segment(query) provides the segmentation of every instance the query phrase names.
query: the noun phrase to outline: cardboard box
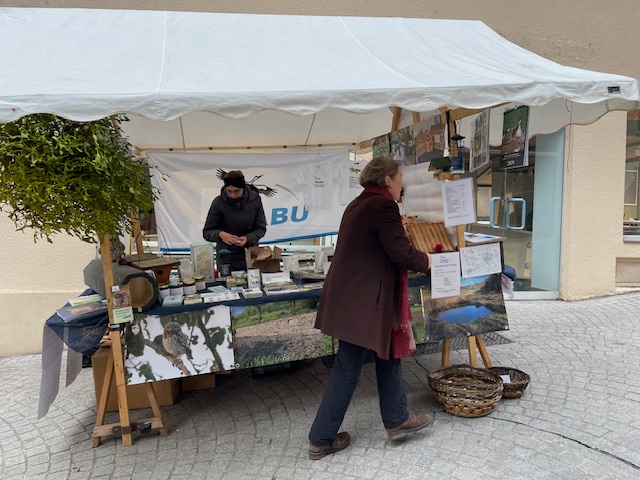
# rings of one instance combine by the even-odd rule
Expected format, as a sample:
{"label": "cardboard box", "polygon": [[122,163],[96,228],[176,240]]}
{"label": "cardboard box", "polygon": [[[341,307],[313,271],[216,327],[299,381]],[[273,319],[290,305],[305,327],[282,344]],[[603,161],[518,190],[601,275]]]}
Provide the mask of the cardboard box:
{"label": "cardboard box", "polygon": [[[96,409],[100,400],[109,351],[109,347],[101,347],[92,355],[92,366],[94,378],[94,384],[96,403]],[[174,404],[179,392],[179,383],[178,379],[157,381],[153,383],[154,388],[159,406],[169,406]],[[150,406],[144,383],[143,384],[131,385],[126,387],[129,410],[151,407]],[[117,393],[115,382],[115,378],[112,377],[108,396],[106,412],[118,412]]]}
{"label": "cardboard box", "polygon": [[247,269],[258,268],[261,273],[273,273],[280,272],[281,249],[275,246],[272,252],[269,246],[265,246],[263,247],[250,247],[245,249],[245,253]]}
{"label": "cardboard box", "polygon": [[206,389],[213,388],[216,386],[216,373],[211,373],[207,374],[197,375],[181,378],[182,387],[182,391],[190,391]]}

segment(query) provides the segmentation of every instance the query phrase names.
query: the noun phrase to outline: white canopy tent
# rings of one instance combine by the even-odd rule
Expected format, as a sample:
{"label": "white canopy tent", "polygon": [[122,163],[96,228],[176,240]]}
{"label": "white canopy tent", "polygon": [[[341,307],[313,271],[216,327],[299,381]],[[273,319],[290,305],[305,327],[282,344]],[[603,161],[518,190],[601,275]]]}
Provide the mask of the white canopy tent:
{"label": "white canopy tent", "polygon": [[363,141],[391,130],[392,106],[415,112],[462,108],[479,109],[507,102],[536,106],[549,105],[550,114],[540,130],[553,131],[569,123],[589,123],[611,110],[636,108],[640,99],[636,79],[562,66],[512,44],[479,21],[391,18],[321,17],[112,10],[2,8],[0,18],[0,122],[8,122],[27,114],[48,112],[79,121],[93,120],[121,112],[131,116],[125,132],[135,146],[145,149],[347,144]]}

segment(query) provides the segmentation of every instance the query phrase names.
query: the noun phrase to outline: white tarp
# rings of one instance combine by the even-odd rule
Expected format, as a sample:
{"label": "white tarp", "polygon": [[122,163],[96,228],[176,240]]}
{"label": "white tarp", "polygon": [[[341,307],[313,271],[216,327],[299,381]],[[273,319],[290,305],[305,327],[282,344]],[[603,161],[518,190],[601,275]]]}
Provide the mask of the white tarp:
{"label": "white tarp", "polygon": [[265,243],[332,234],[336,234],[346,205],[363,190],[356,180],[363,165],[350,160],[347,151],[338,153],[308,154],[220,154],[181,152],[153,152],[149,154],[149,164],[158,168],[152,172],[152,184],[161,190],[160,198],[155,202],[155,209],[159,248],[164,249],[189,249],[190,244],[203,242],[202,229],[212,200],[221,193],[223,182],[217,177],[219,171],[242,170],[246,180],[260,191],[268,225],[266,234],[259,243]]}
{"label": "white tarp", "polygon": [[426,112],[442,107],[482,108],[506,102],[540,106],[559,99],[573,103],[571,120],[575,123],[594,120],[611,109],[634,109],[639,99],[637,80],[631,78],[561,66],[511,43],[478,21],[348,17],[320,17],[119,10],[1,8],[0,21],[0,122],[8,122],[26,114],[48,112],[77,120],[93,120],[117,113],[129,113],[133,118],[126,131],[135,145],[145,148],[270,145],[309,145],[363,141],[390,130],[390,107],[398,106],[409,111]]}

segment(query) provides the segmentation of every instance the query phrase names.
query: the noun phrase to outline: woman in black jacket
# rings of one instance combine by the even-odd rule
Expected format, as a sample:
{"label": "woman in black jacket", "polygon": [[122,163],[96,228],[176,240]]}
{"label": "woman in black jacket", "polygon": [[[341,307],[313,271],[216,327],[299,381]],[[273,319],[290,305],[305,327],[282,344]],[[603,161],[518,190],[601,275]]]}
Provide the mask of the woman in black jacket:
{"label": "woman in black jacket", "polygon": [[244,248],[257,245],[260,238],[266,234],[266,219],[260,195],[256,188],[246,183],[242,172],[238,170],[227,172],[223,179],[224,185],[219,196],[214,199],[209,210],[203,230],[204,239],[216,243],[217,256],[222,248],[231,251],[231,270],[246,270],[246,264]]}

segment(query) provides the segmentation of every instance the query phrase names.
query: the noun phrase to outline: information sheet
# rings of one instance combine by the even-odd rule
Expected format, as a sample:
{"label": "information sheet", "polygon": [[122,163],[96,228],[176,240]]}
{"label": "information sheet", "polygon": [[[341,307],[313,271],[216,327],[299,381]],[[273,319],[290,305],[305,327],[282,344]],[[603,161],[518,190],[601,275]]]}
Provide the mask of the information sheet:
{"label": "information sheet", "polygon": [[460,295],[460,257],[458,252],[452,252],[450,253],[432,254],[431,279],[431,288],[432,298],[440,298]]}
{"label": "information sheet", "polygon": [[460,250],[462,272],[462,276],[466,278],[502,272],[502,267],[500,243],[485,244],[462,248]]}
{"label": "information sheet", "polygon": [[464,224],[475,223],[475,216],[473,200],[473,178],[466,178],[459,180],[441,182],[441,188],[443,203],[445,226],[449,227]]}

